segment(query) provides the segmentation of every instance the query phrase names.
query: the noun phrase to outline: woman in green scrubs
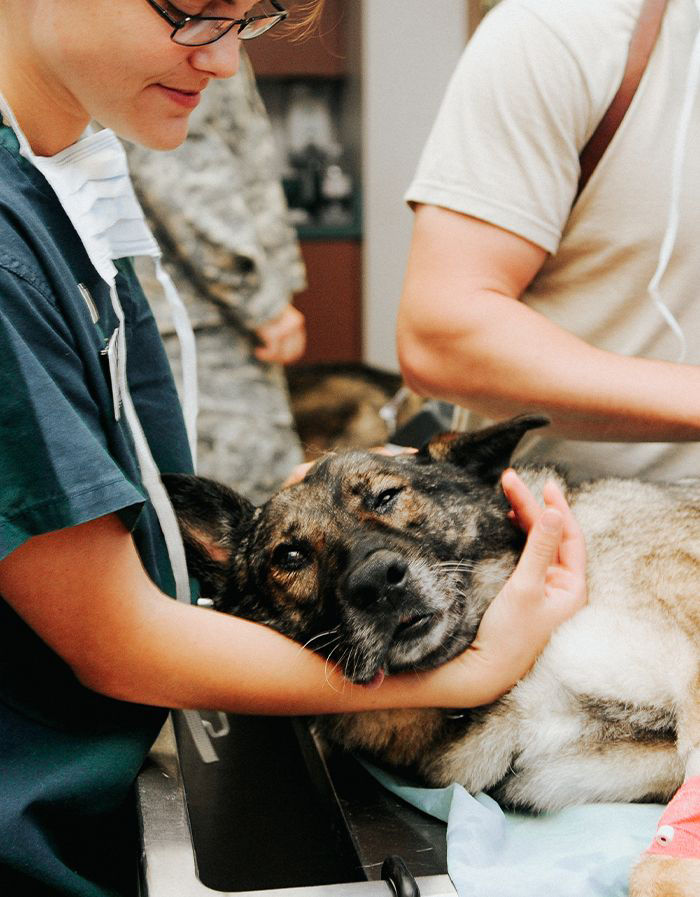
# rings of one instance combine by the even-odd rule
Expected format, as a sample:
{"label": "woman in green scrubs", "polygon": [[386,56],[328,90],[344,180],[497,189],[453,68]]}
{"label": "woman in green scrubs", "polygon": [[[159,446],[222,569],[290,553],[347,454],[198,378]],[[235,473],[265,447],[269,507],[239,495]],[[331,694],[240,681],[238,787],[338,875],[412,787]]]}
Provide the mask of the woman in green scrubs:
{"label": "woman in green scrubs", "polygon": [[[543,513],[515,478],[507,490],[525,525],[532,528],[523,562],[486,617],[475,646],[451,664],[428,675],[391,677],[375,690],[349,686],[318,657],[259,625],[171,600],[173,579],[161,532],[143,483],[128,423],[115,412],[112,376],[103,350],[118,324],[108,284],[102,279],[57,194],[21,147],[7,113],[0,126],[0,789],[0,893],[14,896],[55,894],[98,897],[129,893],[135,869],[128,792],[168,707],[211,708],[240,712],[304,714],[404,706],[464,706],[487,702],[506,690],[528,669],[553,628],[583,601],[583,548],[563,499],[552,494]],[[51,157],[79,141],[93,118],[125,138],[159,150],[177,147],[186,137],[188,117],[209,82],[236,74],[241,30],[248,15],[282,16],[271,5],[223,0],[180,0],[180,9],[163,0],[0,0],[0,92],[37,157]],[[125,318],[129,392],[159,470],[190,471],[192,464],[177,395],[150,310],[128,260],[117,260],[116,289]],[[565,575],[564,585],[552,590],[551,574]]]}

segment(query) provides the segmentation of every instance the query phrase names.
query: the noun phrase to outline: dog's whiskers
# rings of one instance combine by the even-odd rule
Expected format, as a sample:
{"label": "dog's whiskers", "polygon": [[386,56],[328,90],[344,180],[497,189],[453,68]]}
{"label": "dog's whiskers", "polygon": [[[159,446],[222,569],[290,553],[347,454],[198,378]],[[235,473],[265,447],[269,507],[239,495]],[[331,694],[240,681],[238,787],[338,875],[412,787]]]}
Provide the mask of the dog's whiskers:
{"label": "dog's whiskers", "polygon": [[339,645],[339,641],[331,652],[327,655],[324,667],[324,676],[326,683],[337,693],[341,695],[342,691],[336,688],[330,680],[329,675],[329,665],[333,654]]}
{"label": "dog's whiskers", "polygon": [[464,560],[465,561],[448,561],[440,562],[437,566],[441,572],[449,574],[456,574],[469,573],[477,570],[479,566],[477,562]]}
{"label": "dog's whiskers", "polygon": [[343,691],[345,690],[348,679],[353,680],[349,676],[347,672],[350,666],[350,662],[354,649],[355,648],[349,647],[342,654],[338,665],[342,669],[344,674]]}
{"label": "dog's whiskers", "polygon": [[[497,584],[499,587],[503,585],[507,578],[505,575],[490,571],[483,570],[479,572],[478,581],[484,584]],[[462,589],[458,589],[459,594],[463,597],[468,597],[469,593]]]}
{"label": "dog's whiskers", "polygon": [[340,636],[338,635],[339,625],[331,629],[313,636],[300,646],[299,651],[309,647],[316,640],[329,635],[334,635],[335,637],[326,642],[314,646],[313,650],[317,651],[323,648],[329,647],[334,641],[339,640]]}

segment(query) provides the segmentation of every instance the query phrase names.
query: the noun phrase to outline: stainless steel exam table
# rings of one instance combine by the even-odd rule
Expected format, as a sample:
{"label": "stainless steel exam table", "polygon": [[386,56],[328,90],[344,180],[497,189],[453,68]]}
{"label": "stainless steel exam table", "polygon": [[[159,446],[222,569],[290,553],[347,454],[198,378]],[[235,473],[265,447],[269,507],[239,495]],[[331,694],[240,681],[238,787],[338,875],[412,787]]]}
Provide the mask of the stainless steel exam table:
{"label": "stainless steel exam table", "polygon": [[230,716],[230,733],[216,742],[219,763],[201,763],[180,714],[175,713],[168,721],[137,782],[137,800],[142,839],[140,897],[201,897],[205,895],[246,894],[250,897],[394,897],[456,897],[446,870],[445,826],[408,805],[379,786],[354,758],[322,748],[303,720]]}

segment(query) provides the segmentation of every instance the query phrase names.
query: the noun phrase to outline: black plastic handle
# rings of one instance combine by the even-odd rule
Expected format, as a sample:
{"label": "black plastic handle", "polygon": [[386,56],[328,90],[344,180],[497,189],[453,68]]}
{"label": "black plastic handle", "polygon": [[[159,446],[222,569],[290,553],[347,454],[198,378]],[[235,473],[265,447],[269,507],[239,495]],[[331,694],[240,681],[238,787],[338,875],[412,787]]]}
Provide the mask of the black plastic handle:
{"label": "black plastic handle", "polygon": [[401,857],[394,855],[390,855],[383,861],[381,872],[381,878],[389,883],[393,889],[396,897],[420,897],[420,891],[415,879],[408,869],[404,861]]}

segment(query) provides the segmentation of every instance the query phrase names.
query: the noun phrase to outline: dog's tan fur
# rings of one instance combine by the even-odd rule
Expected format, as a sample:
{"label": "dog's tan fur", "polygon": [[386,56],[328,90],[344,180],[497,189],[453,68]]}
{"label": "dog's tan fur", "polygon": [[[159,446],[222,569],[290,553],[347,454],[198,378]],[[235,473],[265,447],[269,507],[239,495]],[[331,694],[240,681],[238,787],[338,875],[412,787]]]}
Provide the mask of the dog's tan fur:
{"label": "dog's tan fur", "polygon": [[691,895],[700,895],[700,859],[685,859],[666,857],[655,855],[645,855],[631,872],[629,889],[630,895],[639,895],[639,897],[691,897]]}

